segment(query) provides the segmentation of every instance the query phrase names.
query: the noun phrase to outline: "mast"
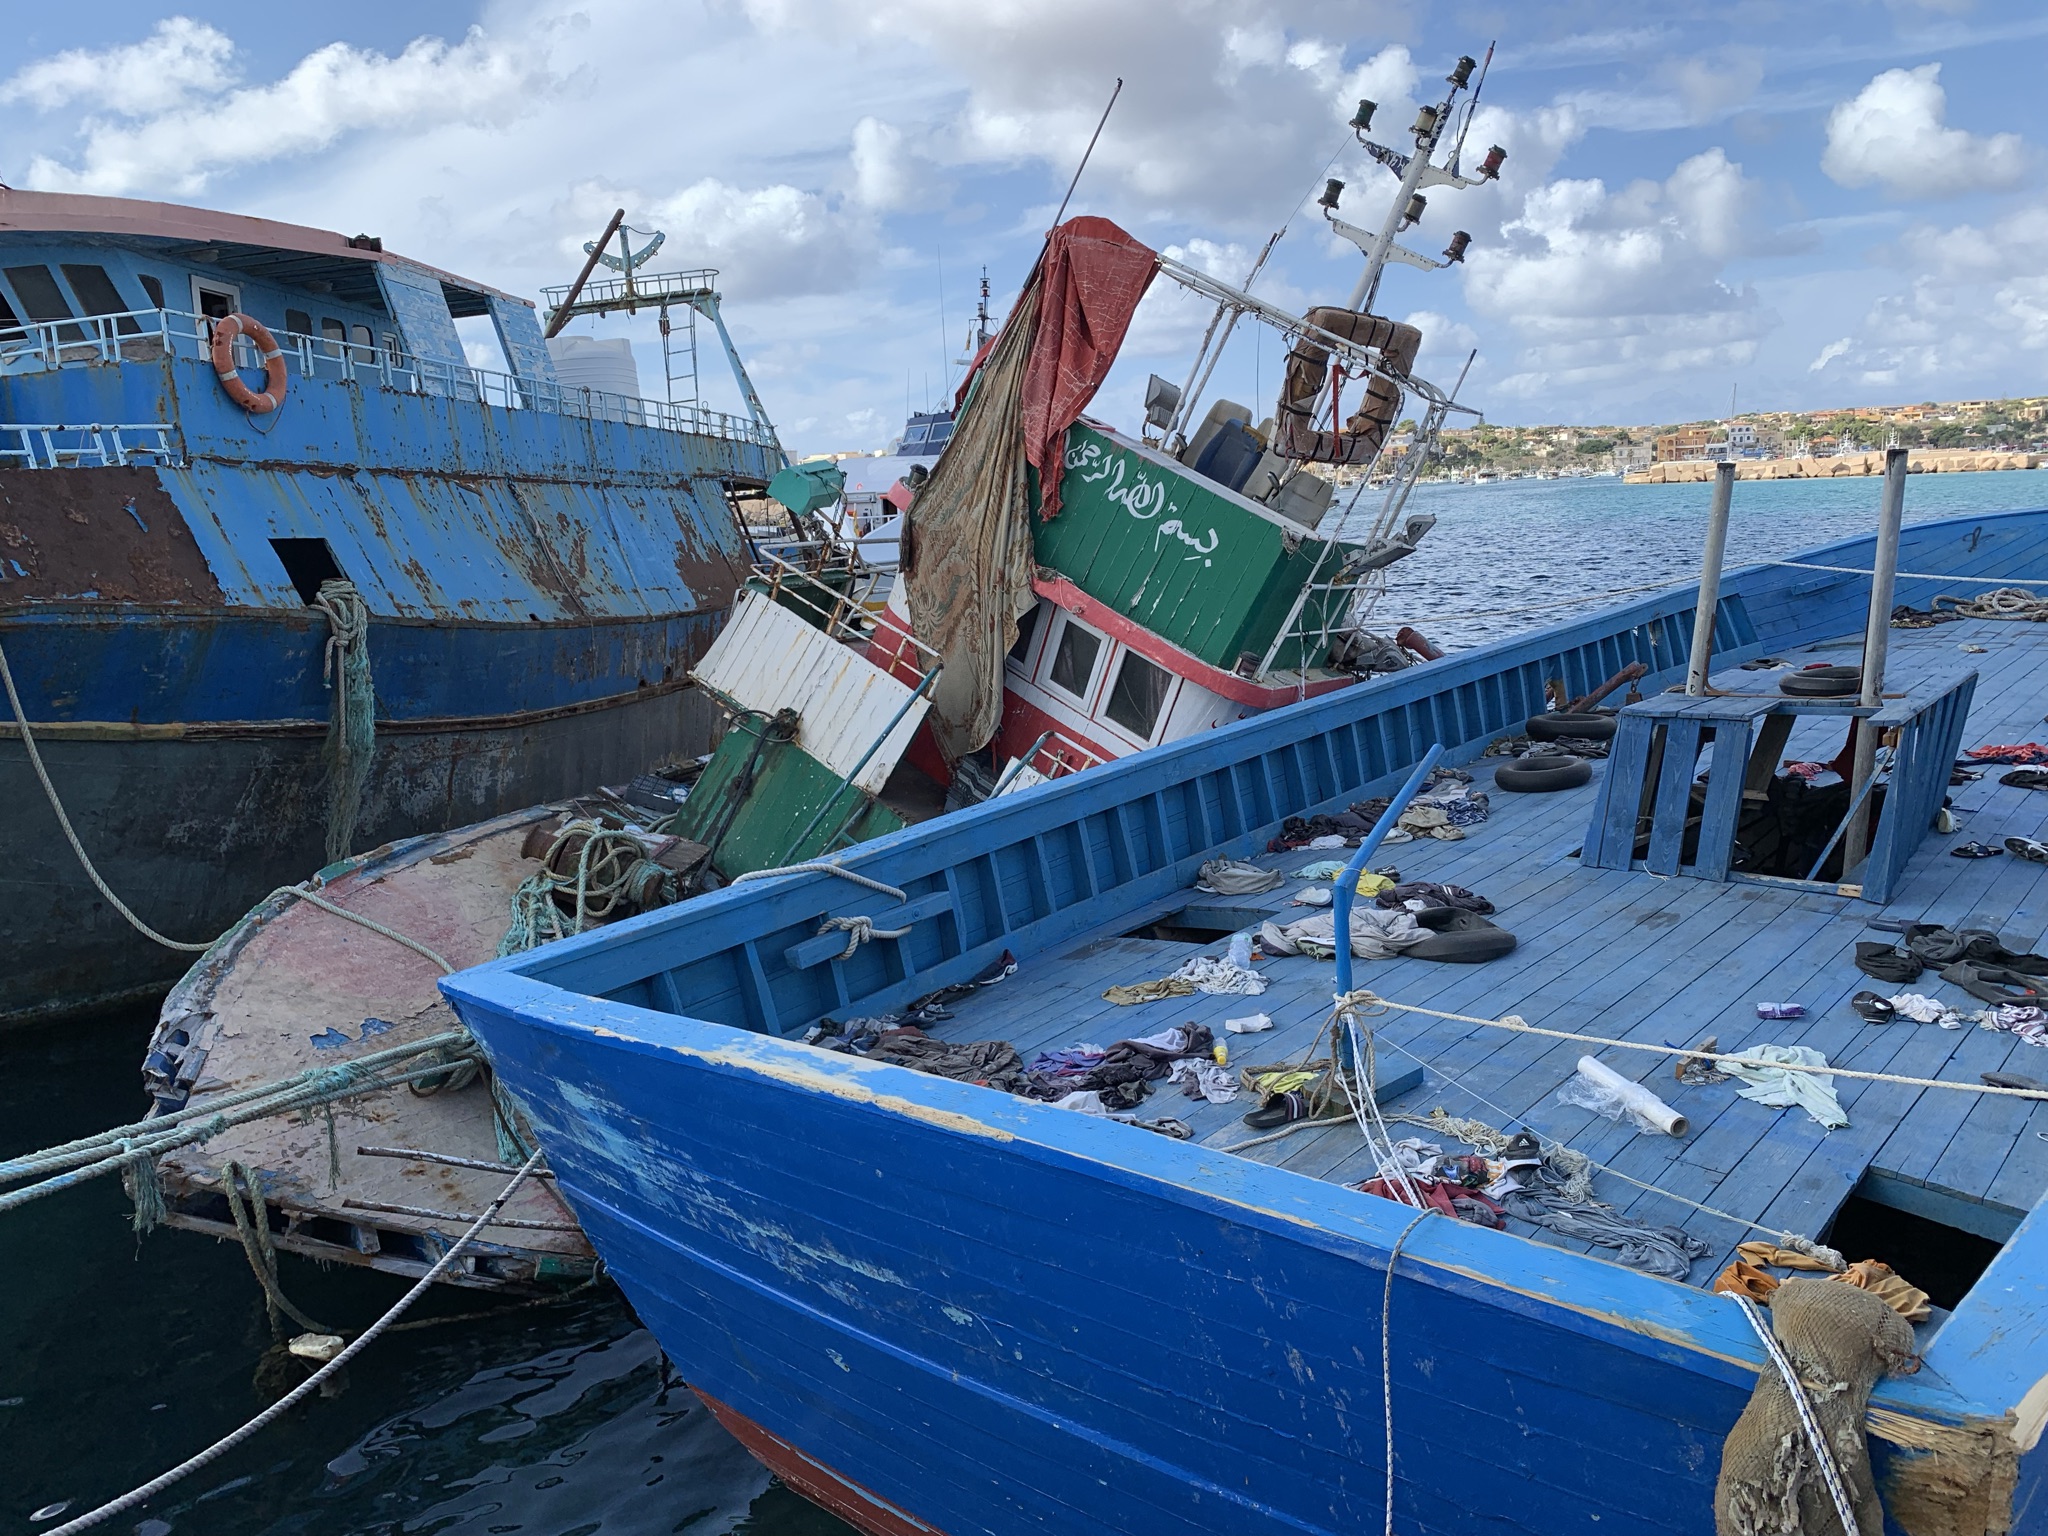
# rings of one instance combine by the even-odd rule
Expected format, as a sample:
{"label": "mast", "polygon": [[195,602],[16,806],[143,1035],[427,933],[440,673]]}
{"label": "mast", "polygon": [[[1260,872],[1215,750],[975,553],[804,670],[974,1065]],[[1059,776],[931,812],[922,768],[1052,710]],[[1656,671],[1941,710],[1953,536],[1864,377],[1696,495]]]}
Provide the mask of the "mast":
{"label": "mast", "polygon": [[[1359,247],[1366,263],[1347,307],[1354,311],[1366,310],[1374,300],[1386,264],[1391,260],[1431,271],[1462,262],[1471,235],[1456,230],[1441,259],[1427,258],[1396,243],[1396,235],[1420,222],[1428,205],[1421,189],[1443,185],[1461,189],[1496,179],[1507,152],[1493,145],[1472,177],[1460,174],[1457,161],[1486,72],[1472,57],[1462,55],[1446,80],[1450,88],[1440,103],[1421,107],[1412,129],[1416,148],[1411,155],[1365,139],[1378,104],[1362,99],[1350,124],[1368,154],[1402,178],[1396,196],[1377,234],[1335,218],[1344,183],[1330,178],[1319,201],[1333,230]],[[1467,87],[1476,68],[1481,76],[1466,104],[1465,118],[1447,166],[1433,164],[1433,156],[1452,123],[1459,94]],[[1493,49],[1489,46],[1486,59],[1489,67]]]}

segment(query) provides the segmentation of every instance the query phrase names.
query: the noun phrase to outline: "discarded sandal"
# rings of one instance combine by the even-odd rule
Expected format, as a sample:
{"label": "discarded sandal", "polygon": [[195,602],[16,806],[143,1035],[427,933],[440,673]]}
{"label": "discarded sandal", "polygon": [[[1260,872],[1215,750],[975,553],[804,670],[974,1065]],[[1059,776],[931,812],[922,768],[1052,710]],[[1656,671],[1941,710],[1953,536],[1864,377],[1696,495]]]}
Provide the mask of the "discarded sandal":
{"label": "discarded sandal", "polygon": [[1243,1122],[1248,1128],[1260,1131],[1269,1130],[1310,1117],[1311,1109],[1308,1095],[1298,1090],[1268,1096],[1260,1108],[1243,1115]]}
{"label": "discarded sandal", "polygon": [[2012,836],[2005,840],[2005,848],[2019,857],[2035,862],[2048,863],[2048,844],[2038,840],[2019,836]]}
{"label": "discarded sandal", "polygon": [[1886,1024],[1896,1021],[1897,1009],[1887,998],[1870,991],[1856,993],[1850,1000],[1851,1006],[1867,1023]]}
{"label": "discarded sandal", "polygon": [[1980,1074],[1981,1081],[1990,1086],[2028,1091],[2048,1092],[2048,1084],[2022,1074],[1999,1072],[1987,1072]]}
{"label": "discarded sandal", "polygon": [[[2002,852],[2000,848],[1977,841],[1972,841],[1950,849],[1951,856],[1968,859],[1978,859],[1997,856]],[[2008,839],[2009,843],[2018,839]]]}

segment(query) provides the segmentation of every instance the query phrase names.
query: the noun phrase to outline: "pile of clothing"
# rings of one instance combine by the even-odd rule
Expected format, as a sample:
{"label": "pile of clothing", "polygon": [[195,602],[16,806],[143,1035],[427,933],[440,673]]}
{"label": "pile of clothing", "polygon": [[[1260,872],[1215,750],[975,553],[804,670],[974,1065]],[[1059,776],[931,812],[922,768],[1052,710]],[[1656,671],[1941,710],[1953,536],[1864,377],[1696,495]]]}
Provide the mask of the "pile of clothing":
{"label": "pile of clothing", "polygon": [[2011,949],[1996,933],[1985,929],[1954,930],[1935,924],[1907,924],[1897,944],[1866,940],[1855,944],[1855,963],[1864,973],[1887,982],[1906,984],[1916,981],[1925,968],[1937,968],[1940,976],[1983,1002],[1994,1006],[2041,1007],[2048,998],[2048,956]]}
{"label": "pile of clothing", "polygon": [[1586,759],[1603,759],[1608,756],[1612,745],[1611,739],[1594,740],[1589,738],[1565,737],[1544,741],[1525,735],[1516,735],[1496,739],[1485,749],[1484,756],[1493,757],[1534,758],[1565,755]]}
{"label": "pile of clothing", "polygon": [[1408,1137],[1394,1144],[1392,1158],[1380,1157],[1377,1175],[1352,1187],[1408,1205],[1438,1210],[1441,1214],[1493,1229],[1505,1229],[1504,1210],[1485,1190],[1500,1177],[1484,1158],[1470,1155],[1446,1156],[1439,1145]]}
{"label": "pile of clothing", "polygon": [[1194,956],[1168,976],[1142,982],[1111,985],[1101,995],[1105,1000],[1119,1006],[1127,1006],[1196,994],[1245,996],[1262,994],[1268,987],[1267,979],[1257,971],[1228,957]]}
{"label": "pile of clothing", "polygon": [[[1423,836],[1447,841],[1463,839],[1468,828],[1486,821],[1491,814],[1488,794],[1471,788],[1472,775],[1458,768],[1437,766],[1383,841],[1400,844]],[[1343,813],[1285,818],[1280,836],[1268,843],[1272,852],[1310,848],[1356,847],[1391,809],[1391,797],[1375,797],[1352,803]]]}
{"label": "pile of clothing", "polygon": [[1494,914],[1497,909],[1491,901],[1461,886],[1424,881],[1398,883],[1378,894],[1375,900],[1377,906],[1387,909],[1404,909],[1416,913],[1439,908],[1467,911],[1484,916]]}
{"label": "pile of clothing", "polygon": [[2034,765],[2048,764],[2048,745],[2030,743],[1999,745],[1991,744],[1967,750],[1965,755],[1976,762],[1987,763]]}
{"label": "pile of clothing", "polygon": [[[1141,1103],[1155,1081],[1184,1079],[1186,1074],[1175,1069],[1193,1061],[1213,1067],[1225,1092],[1219,1103],[1235,1097],[1235,1085],[1223,1068],[1212,1061],[1214,1035],[1207,1026],[1190,1023],[1147,1036],[1119,1041],[1107,1048],[1084,1043],[1039,1055],[1022,1071],[1024,1085],[1014,1091],[1064,1107],[1095,1112],[1129,1110]],[[1198,1078],[1197,1094],[1203,1093],[1207,1080]]]}

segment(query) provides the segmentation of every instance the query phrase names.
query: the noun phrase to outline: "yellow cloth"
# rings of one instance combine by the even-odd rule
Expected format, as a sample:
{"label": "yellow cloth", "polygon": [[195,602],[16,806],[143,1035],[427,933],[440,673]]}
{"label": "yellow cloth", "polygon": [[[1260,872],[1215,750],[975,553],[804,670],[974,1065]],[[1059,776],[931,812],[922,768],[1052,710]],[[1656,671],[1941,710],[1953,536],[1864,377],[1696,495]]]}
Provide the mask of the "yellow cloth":
{"label": "yellow cloth", "polygon": [[1714,1281],[1712,1289],[1717,1293],[1743,1295],[1754,1301],[1766,1303],[1771,1295],[1783,1283],[1755,1265],[1739,1259],[1727,1267]]}
{"label": "yellow cloth", "polygon": [[1741,1259],[1759,1267],[1776,1267],[1830,1273],[1835,1272],[1824,1261],[1798,1251],[1763,1242],[1749,1242],[1738,1245],[1737,1252]]}
{"label": "yellow cloth", "polygon": [[1924,1322],[1932,1315],[1929,1295],[1906,1281],[1887,1265],[1879,1261],[1866,1259],[1849,1265],[1848,1270],[1832,1278],[1861,1287],[1877,1296],[1910,1323]]}
{"label": "yellow cloth", "polygon": [[1393,888],[1395,882],[1391,879],[1368,869],[1363,869],[1357,878],[1356,889],[1358,896],[1375,897],[1384,892]]}

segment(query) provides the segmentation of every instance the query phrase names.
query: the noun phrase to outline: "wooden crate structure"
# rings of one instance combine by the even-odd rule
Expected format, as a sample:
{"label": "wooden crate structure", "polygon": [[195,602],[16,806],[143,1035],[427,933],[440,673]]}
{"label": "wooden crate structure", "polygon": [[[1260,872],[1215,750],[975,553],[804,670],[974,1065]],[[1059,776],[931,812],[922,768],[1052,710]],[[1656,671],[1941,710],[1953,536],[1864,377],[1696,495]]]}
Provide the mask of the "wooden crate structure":
{"label": "wooden crate structure", "polygon": [[[1817,715],[1865,721],[1894,752],[1877,825],[1859,872],[1845,869],[1843,881],[1812,883],[1878,903],[1888,900],[1907,862],[1940,810],[1976,686],[1977,672],[1966,670],[1928,680],[1873,708],[1848,700],[1755,694],[1660,695],[1623,709],[1581,857],[1588,868],[1640,869],[1664,876],[1683,875],[1712,881],[1781,879],[1732,870],[1735,840],[1745,802],[1762,798],[1797,719]],[[1703,747],[1713,745],[1702,802],[1695,806],[1696,769]],[[1867,815],[1867,804],[1853,808],[1851,815]],[[1686,839],[1698,831],[1689,858]]]}

